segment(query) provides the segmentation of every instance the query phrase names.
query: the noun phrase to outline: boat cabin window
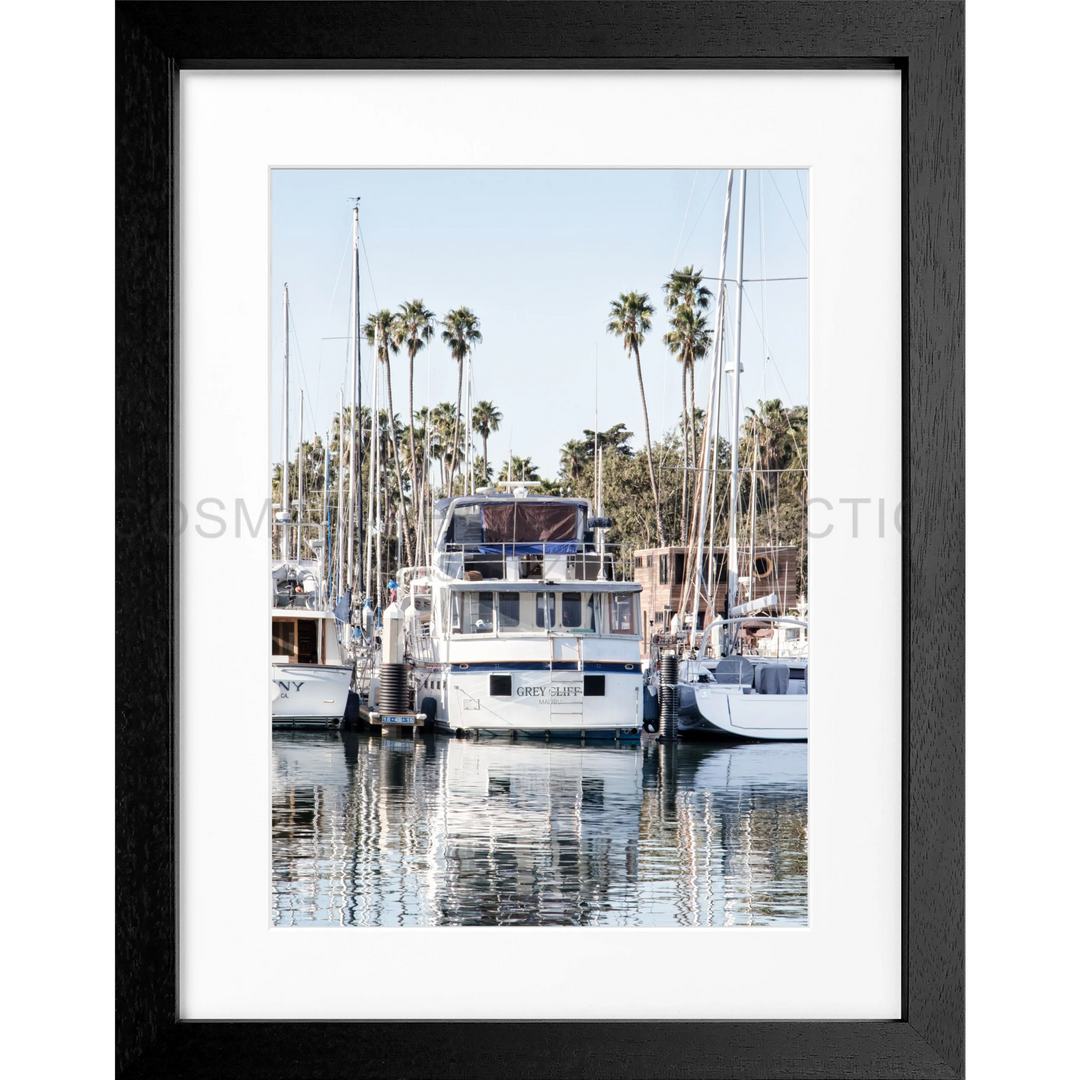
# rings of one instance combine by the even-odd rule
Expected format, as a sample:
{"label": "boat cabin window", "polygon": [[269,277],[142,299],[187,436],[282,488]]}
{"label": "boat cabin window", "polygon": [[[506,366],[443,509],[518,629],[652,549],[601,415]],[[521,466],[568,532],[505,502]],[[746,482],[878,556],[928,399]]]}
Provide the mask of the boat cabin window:
{"label": "boat cabin window", "polygon": [[538,629],[553,629],[555,625],[555,608],[554,595],[550,593],[537,593],[535,600],[535,624]]}
{"label": "boat cabin window", "polygon": [[[600,629],[600,596],[586,592],[520,592],[515,590],[498,592],[462,591],[453,593],[451,628],[453,634],[533,634],[551,631],[557,633],[598,633]],[[621,633],[636,633],[637,619],[637,594],[615,594],[624,598],[631,596],[630,615],[620,614],[619,625],[627,624],[632,628],[615,631]]]}
{"label": "boat cabin window", "polygon": [[519,630],[521,621],[521,596],[517,593],[509,593],[499,592],[498,597],[498,619],[500,630]]}
{"label": "boat cabin window", "polygon": [[319,663],[318,648],[319,621],[314,619],[293,619],[274,617],[272,621],[272,656],[277,657],[287,657],[285,663],[298,664],[315,664]]}
{"label": "boat cabin window", "polygon": [[554,596],[550,593],[516,592],[498,592],[498,619],[497,628],[499,633],[534,633],[546,631],[554,622]]}
{"label": "boat cabin window", "polygon": [[469,634],[489,634],[494,632],[494,592],[460,592],[455,595],[453,622],[454,633]]}
{"label": "boat cabin window", "polygon": [[798,641],[800,637],[800,628],[796,627],[786,627],[783,632],[783,639],[786,641]]}
{"label": "boat cabin window", "polygon": [[607,632],[616,635],[638,635],[639,615],[638,610],[639,598],[637,593],[608,593],[607,598]]}
{"label": "boat cabin window", "polygon": [[295,620],[287,620],[275,618],[273,622],[272,633],[272,654],[280,656],[288,656],[291,660],[295,654],[296,637],[295,632]]}
{"label": "boat cabin window", "polygon": [[593,594],[584,594],[576,592],[563,592],[561,596],[561,609],[560,628],[565,631],[592,633],[596,633],[596,620]]}

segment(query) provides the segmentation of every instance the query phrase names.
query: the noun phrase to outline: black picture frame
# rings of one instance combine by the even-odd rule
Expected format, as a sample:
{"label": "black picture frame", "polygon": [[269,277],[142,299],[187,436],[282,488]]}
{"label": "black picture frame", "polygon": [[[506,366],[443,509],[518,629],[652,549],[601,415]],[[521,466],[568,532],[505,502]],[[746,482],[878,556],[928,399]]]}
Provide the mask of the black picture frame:
{"label": "black picture frame", "polygon": [[[963,1075],[964,327],[963,256],[964,4],[942,0],[768,0],[764,2],[520,2],[509,3],[119,2],[116,8],[116,140],[117,624],[116,1029],[118,1074],[124,1077],[593,1077],[943,1078]],[[902,72],[903,358],[903,673],[902,1019],[881,1021],[505,1022],[181,1022],[177,1020],[176,665],[174,632],[178,590],[174,519],[153,519],[149,509],[175,505],[177,449],[176,138],[178,72],[183,68],[893,68]]]}

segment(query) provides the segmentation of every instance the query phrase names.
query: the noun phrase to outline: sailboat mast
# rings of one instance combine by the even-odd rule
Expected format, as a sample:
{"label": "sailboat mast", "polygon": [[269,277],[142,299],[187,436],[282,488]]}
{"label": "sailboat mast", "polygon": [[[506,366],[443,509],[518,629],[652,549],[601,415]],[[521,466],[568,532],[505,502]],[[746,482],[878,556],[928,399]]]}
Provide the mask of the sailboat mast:
{"label": "sailboat mast", "polygon": [[298,564],[302,557],[302,523],[304,503],[303,434],[303,392],[301,388],[300,393],[299,427],[297,471],[298,481],[297,522],[297,532],[296,547]]}
{"label": "sailboat mast", "polygon": [[376,475],[376,458],[379,450],[378,427],[378,393],[379,373],[378,350],[379,344],[378,331],[376,330],[373,367],[371,419],[371,434],[369,442],[369,483],[367,529],[365,553],[365,595],[372,596],[371,578],[372,568],[372,544],[375,533],[374,525],[376,518],[375,496],[377,492]]}
{"label": "sailboat mast", "polygon": [[468,473],[467,483],[463,489],[470,494],[474,494],[475,476],[473,457],[474,452],[473,439],[473,378],[471,352],[471,348],[467,354],[466,420],[467,442],[466,462]]}
{"label": "sailboat mast", "polygon": [[735,333],[735,351],[733,372],[731,446],[731,471],[729,509],[728,593],[728,618],[737,604],[738,580],[737,521],[739,476],[738,459],[740,409],[740,391],[743,291],[746,194],[746,169],[740,171],[740,200],[737,251]]}
{"label": "sailboat mast", "polygon": [[356,201],[354,256],[354,269],[356,286],[353,311],[354,371],[353,399],[355,403],[353,414],[354,429],[356,433],[355,458],[355,495],[350,507],[350,515],[355,522],[358,533],[355,561],[350,567],[350,582],[354,590],[359,578],[361,552],[365,536],[362,515],[363,500],[360,444],[363,436],[360,412],[362,399],[362,362],[361,358],[362,328],[361,309],[360,236],[358,217],[359,196]]}
{"label": "sailboat mast", "polygon": [[752,601],[756,558],[756,511],[757,497],[758,465],[759,458],[757,441],[758,437],[757,424],[757,418],[755,418],[753,433],[754,440],[753,463],[751,469],[750,501],[749,568],[749,582],[747,596],[747,602]]}
{"label": "sailboat mast", "polygon": [[327,574],[332,572],[333,568],[330,562],[330,553],[328,549],[331,542],[329,497],[330,439],[330,432],[327,431],[324,446],[324,474],[323,497],[324,521],[320,560],[320,578],[323,584],[324,594],[324,603],[333,604],[331,590],[327,587]]}
{"label": "sailboat mast", "polygon": [[[703,439],[702,458],[704,469],[700,474],[701,496],[699,512],[694,573],[695,585],[689,641],[691,654],[695,646],[698,614],[702,587],[704,580],[704,526],[712,483],[713,471],[709,467],[711,451],[715,460],[715,432],[718,427],[719,383],[721,377],[724,281],[730,216],[730,207],[734,172],[729,169],[727,179],[719,277],[720,287],[717,294],[713,328],[714,350],[710,373],[708,397],[707,424]],[[711,604],[711,539],[710,535],[709,584],[707,595],[707,605]]]}
{"label": "sailboat mast", "polygon": [[344,593],[345,585],[343,574],[345,564],[343,545],[345,535],[343,514],[345,510],[344,497],[344,474],[345,422],[343,389],[339,388],[338,441],[338,482],[337,515],[335,532],[336,562],[335,581],[339,597]]}
{"label": "sailboat mast", "polygon": [[[376,556],[375,589],[377,600],[375,607],[381,606],[382,588],[382,490],[383,486],[381,426],[379,422],[380,386],[382,337],[377,327],[375,338],[374,362],[375,376],[374,381],[373,438],[373,454],[375,498],[375,514],[370,526],[372,530]],[[388,424],[394,422],[388,408]]]}
{"label": "sailboat mast", "polygon": [[284,353],[283,358],[283,421],[282,454],[281,506],[283,517],[281,550],[283,561],[288,559],[288,535],[286,522],[289,511],[289,369],[289,318],[288,287],[286,282],[283,292]]}
{"label": "sailboat mast", "polygon": [[[355,582],[354,567],[354,530],[357,481],[357,419],[358,405],[357,396],[359,352],[358,314],[359,310],[359,232],[357,203],[353,211],[353,243],[354,255],[352,271],[352,287],[350,301],[350,320],[349,335],[351,340],[350,361],[348,366],[350,385],[349,466],[347,505],[343,508],[339,497],[339,516],[344,508],[347,525],[347,537],[344,555],[346,574],[341,580],[345,588],[352,588]],[[339,440],[343,442],[344,433],[340,432]]]}
{"label": "sailboat mast", "polygon": [[[598,402],[598,343],[594,348],[594,486],[593,513],[598,517],[603,517],[602,502],[602,483],[603,471],[602,450],[599,439]],[[600,528],[596,530],[597,536],[597,544],[601,558],[601,566],[603,565],[604,545],[604,530]]]}
{"label": "sailboat mast", "polygon": [[725,364],[725,356],[727,316],[726,291],[722,288],[720,296],[720,305],[722,309],[719,322],[720,332],[718,375],[713,405],[716,413],[716,421],[713,432],[709,478],[709,512],[708,577],[707,581],[709,621],[715,618],[715,591],[718,584],[714,557],[716,534],[716,513],[719,490],[719,476],[720,418],[722,407],[722,375]]}

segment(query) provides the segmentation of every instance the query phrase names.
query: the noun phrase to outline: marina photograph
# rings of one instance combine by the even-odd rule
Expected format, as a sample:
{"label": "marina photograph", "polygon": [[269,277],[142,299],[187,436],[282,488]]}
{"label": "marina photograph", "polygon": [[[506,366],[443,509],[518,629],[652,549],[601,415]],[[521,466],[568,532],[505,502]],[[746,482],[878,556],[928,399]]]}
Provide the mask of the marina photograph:
{"label": "marina photograph", "polygon": [[[128,0],[105,27],[115,82],[101,105],[89,80],[40,130],[64,132],[92,187],[75,197],[86,252],[101,250],[90,208],[114,205],[113,267],[73,293],[83,338],[115,345],[113,362],[24,360],[45,379],[19,400],[26,448],[46,447],[48,478],[70,474],[70,439],[48,438],[56,397],[73,399],[82,427],[102,427],[116,482],[75,485],[76,514],[114,575],[115,634],[84,659],[76,724],[96,736],[101,709],[114,711],[113,735],[59,759],[75,801],[31,799],[25,867],[105,790],[115,822],[108,853],[67,845],[107,899],[105,957],[87,952],[69,918],[47,917],[67,966],[26,954],[30,989],[71,985],[102,1019],[85,1039],[30,1038],[26,1060],[67,1074],[68,1043],[126,1077],[885,1077],[953,1077],[977,1069],[964,1001],[978,989],[1003,1032],[1015,1001],[983,969],[1003,952],[1012,984],[1029,987],[1031,948],[1004,942],[977,957],[966,891],[992,909],[976,846],[1022,850],[976,802],[965,765],[1001,737],[966,668],[965,610],[982,596],[973,503],[1000,504],[999,459],[975,429],[998,429],[1015,357],[992,363],[1016,303],[969,306],[964,254],[970,180],[1000,174],[966,158],[966,131],[1032,127],[1014,93],[976,117],[966,59],[979,50],[963,2],[703,4],[146,4]],[[70,168],[36,171],[16,216],[30,231],[19,282],[45,296],[51,259],[42,226],[74,197],[51,193]],[[45,515],[42,567],[69,566],[71,538]],[[1046,1063],[988,1040],[978,1048],[991,1063]],[[104,139],[84,120],[88,103],[110,123]],[[1019,236],[1058,236],[1033,215]],[[40,340],[56,320],[41,314],[27,324]],[[1000,194],[981,215],[1000,226]]]}
{"label": "marina photograph", "polygon": [[270,379],[273,438],[266,470],[273,516],[270,560],[271,922],[276,927],[512,926],[685,927],[808,927],[810,577],[808,553],[808,172],[734,167],[692,170],[415,170],[273,169],[271,183]]}

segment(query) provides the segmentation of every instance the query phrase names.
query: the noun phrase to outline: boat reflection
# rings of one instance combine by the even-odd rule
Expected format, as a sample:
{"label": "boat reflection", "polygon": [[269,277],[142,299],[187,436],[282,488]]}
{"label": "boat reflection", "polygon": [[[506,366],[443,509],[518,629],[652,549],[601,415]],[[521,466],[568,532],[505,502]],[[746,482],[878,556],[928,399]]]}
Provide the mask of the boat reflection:
{"label": "boat reflection", "polygon": [[805,744],[577,746],[558,743],[439,739],[407,740],[332,731],[275,733],[273,740],[273,915],[276,926],[517,925],[672,926],[803,925],[807,923],[807,809]]}

